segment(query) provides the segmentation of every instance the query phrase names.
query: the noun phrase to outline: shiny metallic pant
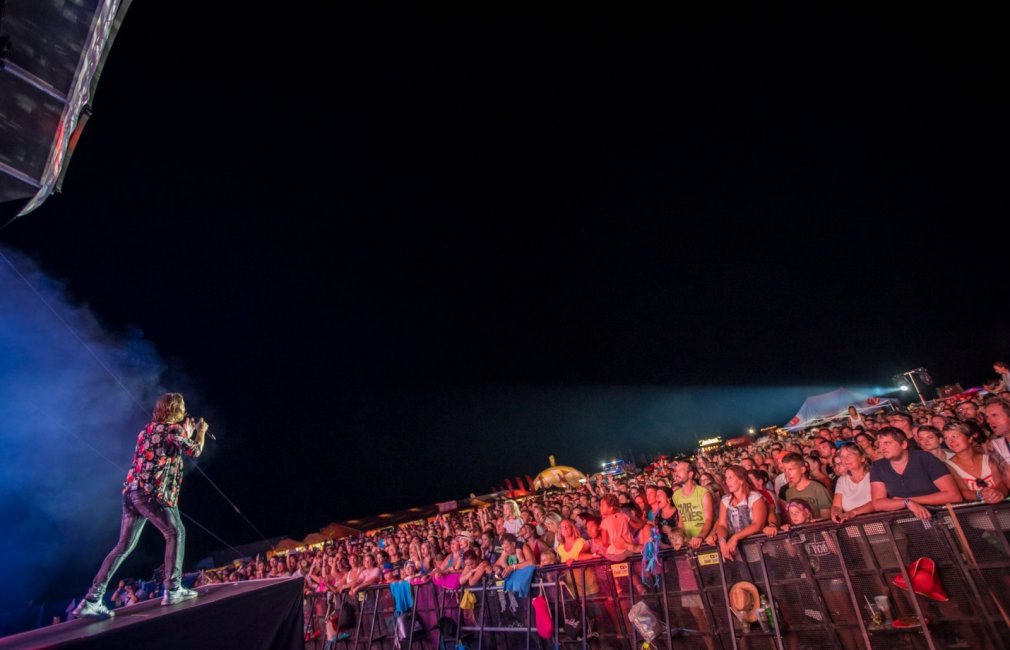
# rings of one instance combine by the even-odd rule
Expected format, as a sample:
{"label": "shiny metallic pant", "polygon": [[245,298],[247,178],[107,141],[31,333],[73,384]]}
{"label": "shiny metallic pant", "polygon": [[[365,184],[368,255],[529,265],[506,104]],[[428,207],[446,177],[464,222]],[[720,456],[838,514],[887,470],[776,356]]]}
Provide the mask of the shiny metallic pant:
{"label": "shiny metallic pant", "polygon": [[119,540],[116,545],[104,560],[94,580],[88,595],[89,600],[100,600],[104,594],[111,578],[129,554],[134,550],[145,525],[149,519],[165,538],[166,544],[164,560],[165,573],[164,586],[169,590],[178,588],[181,580],[185,537],[185,530],[177,507],[166,507],[155,500],[142,496],[136,491],[127,491],[123,496],[123,507]]}

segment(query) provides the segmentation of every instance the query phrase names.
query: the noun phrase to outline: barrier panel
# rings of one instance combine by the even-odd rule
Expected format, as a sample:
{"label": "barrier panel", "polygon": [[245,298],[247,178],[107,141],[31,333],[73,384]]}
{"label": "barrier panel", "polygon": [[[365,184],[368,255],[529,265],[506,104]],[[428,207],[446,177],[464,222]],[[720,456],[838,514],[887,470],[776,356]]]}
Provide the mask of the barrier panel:
{"label": "barrier panel", "polygon": [[[469,650],[597,648],[640,649],[644,640],[629,619],[631,608],[642,602],[661,621],[660,632],[649,642],[652,649],[756,650],[940,648],[1010,648],[1010,502],[994,505],[975,504],[936,510],[926,522],[909,516],[908,512],[867,515],[837,525],[830,522],[808,525],[774,537],[755,536],[739,547],[736,557],[726,562],[715,547],[663,552],[645,572],[641,555],[616,563],[601,560],[537,568],[527,595],[519,596],[491,578],[469,589],[447,590],[428,582],[412,586],[413,606],[405,615],[425,628],[424,636],[397,644],[395,606],[388,584],[360,591],[357,598],[313,593],[306,601],[307,638],[320,634],[307,648],[455,650],[458,643]],[[769,615],[765,621],[741,622],[730,606],[729,590],[739,582],[751,583],[767,598]],[[337,612],[343,600],[354,603],[356,626],[326,647],[325,614]],[[539,637],[532,599],[543,593],[554,630],[548,639]],[[466,590],[476,599],[473,609],[459,607]]]}

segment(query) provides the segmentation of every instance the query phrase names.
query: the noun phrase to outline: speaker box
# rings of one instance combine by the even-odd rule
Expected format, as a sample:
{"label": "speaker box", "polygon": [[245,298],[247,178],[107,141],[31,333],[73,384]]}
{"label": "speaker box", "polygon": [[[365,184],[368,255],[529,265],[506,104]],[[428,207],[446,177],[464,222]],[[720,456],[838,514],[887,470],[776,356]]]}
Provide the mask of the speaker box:
{"label": "speaker box", "polygon": [[937,390],[939,397],[944,398],[954,396],[965,391],[959,383],[955,383],[939,387]]}

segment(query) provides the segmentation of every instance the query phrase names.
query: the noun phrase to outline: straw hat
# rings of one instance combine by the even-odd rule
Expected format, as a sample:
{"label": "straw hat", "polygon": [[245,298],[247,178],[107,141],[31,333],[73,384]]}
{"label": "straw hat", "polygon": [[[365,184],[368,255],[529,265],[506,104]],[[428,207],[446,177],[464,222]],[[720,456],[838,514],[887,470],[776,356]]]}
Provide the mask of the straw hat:
{"label": "straw hat", "polygon": [[729,605],[734,612],[746,614],[745,620],[750,623],[757,622],[757,612],[760,606],[760,595],[758,589],[753,583],[745,581],[736,582],[729,590],[728,595]]}

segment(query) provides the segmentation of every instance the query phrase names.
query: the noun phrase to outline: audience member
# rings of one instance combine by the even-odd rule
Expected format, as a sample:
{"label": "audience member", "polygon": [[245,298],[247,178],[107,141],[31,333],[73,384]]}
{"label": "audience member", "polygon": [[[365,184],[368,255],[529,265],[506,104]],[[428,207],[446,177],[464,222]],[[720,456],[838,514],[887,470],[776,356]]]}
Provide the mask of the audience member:
{"label": "audience member", "polygon": [[[695,467],[689,462],[683,459],[675,461],[673,468],[673,478],[677,487],[673,493],[672,500],[680,515],[681,524],[687,536],[689,545],[696,550],[713,532],[716,519],[716,502],[711,490],[695,483],[697,474]],[[709,543],[714,543],[714,537]]]}
{"label": "audience member", "polygon": [[723,558],[728,561],[735,558],[737,547],[742,540],[761,531],[765,525],[767,517],[767,505],[759,493],[751,489],[745,470],[740,465],[731,465],[725,469],[725,479],[729,493],[722,498],[719,518],[716,527],[716,535]]}
{"label": "audience member", "polygon": [[524,546],[518,546],[516,537],[512,533],[507,533],[501,537],[502,552],[494,566],[496,576],[500,578],[506,578],[515,570],[535,565],[531,550]]}
{"label": "audience member", "polygon": [[788,531],[795,527],[814,522],[819,519],[806,499],[800,498],[793,498],[786,505],[787,523],[783,524],[782,531]]}
{"label": "audience member", "polygon": [[788,485],[783,499],[788,502],[796,498],[802,498],[808,501],[818,518],[828,518],[832,504],[832,497],[823,484],[812,480],[807,475],[807,466],[798,454],[789,454],[782,459],[782,466]]}
{"label": "audience member", "polygon": [[966,423],[950,422],[942,432],[947,445],[953,453],[946,463],[953,471],[953,475],[958,488],[965,500],[981,500],[987,503],[997,503],[1007,497],[1008,492],[1007,487],[999,473],[994,471],[990,455],[976,452],[971,440],[971,429]]}
{"label": "audience member", "polygon": [[915,439],[918,444],[920,450],[931,454],[938,458],[941,462],[946,462],[951,454],[942,448],[943,437],[940,429],[932,425],[918,425],[915,430]]}
{"label": "audience member", "polygon": [[641,551],[640,547],[635,540],[628,515],[620,511],[618,498],[613,494],[606,494],[601,497],[600,502],[601,528],[606,540],[606,556],[613,561],[621,561],[629,555]]}
{"label": "audience member", "polygon": [[831,509],[831,519],[837,523],[841,523],[853,517],[874,511],[871,495],[869,472],[870,462],[863,448],[857,444],[847,443],[841,447],[838,454],[843,470],[836,484],[834,497]]}
{"label": "audience member", "polygon": [[904,431],[895,427],[887,427],[878,432],[877,445],[882,457],[871,466],[871,492],[874,508],[878,511],[891,511],[907,508],[917,517],[924,520],[931,517],[926,505],[942,505],[961,502],[962,496],[946,465],[933,455],[926,452],[908,449],[908,440]]}
{"label": "audience member", "polygon": [[1005,485],[1010,485],[1010,404],[998,397],[991,397],[984,402],[984,413],[986,422],[993,434],[986,445],[985,449],[995,463]]}

